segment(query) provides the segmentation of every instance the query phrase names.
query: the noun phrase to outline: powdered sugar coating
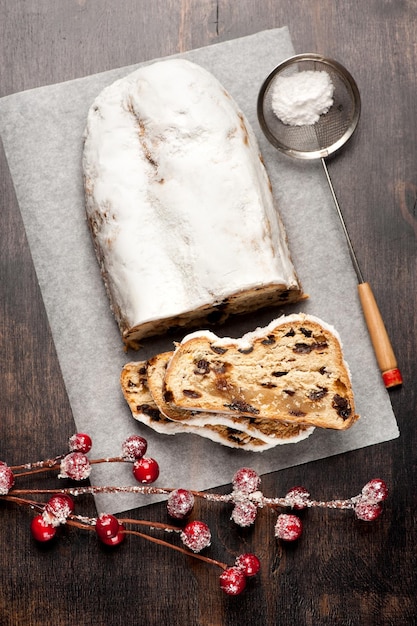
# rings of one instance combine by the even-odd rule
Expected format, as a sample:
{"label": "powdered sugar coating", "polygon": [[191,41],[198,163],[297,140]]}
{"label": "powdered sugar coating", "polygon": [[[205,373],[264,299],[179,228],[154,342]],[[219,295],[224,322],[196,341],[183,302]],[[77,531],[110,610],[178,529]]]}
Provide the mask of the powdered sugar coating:
{"label": "powdered sugar coating", "polygon": [[300,486],[293,487],[286,495],[285,499],[290,507],[299,510],[306,508],[308,506],[308,502],[310,495],[308,491],[304,487]]}
{"label": "powdered sugar coating", "polygon": [[70,478],[74,480],[84,480],[88,478],[92,469],[89,461],[86,455],[80,452],[72,452],[64,457],[61,462],[59,478]]}
{"label": "powdered sugar coating", "polygon": [[7,464],[3,462],[0,462],[0,495],[6,495],[13,486],[14,484],[14,477],[13,472]]}
{"label": "powdered sugar coating", "polygon": [[355,506],[355,514],[358,519],[365,521],[373,521],[379,517],[382,512],[382,506],[378,503],[370,503],[366,500],[359,500]]}
{"label": "powdered sugar coating", "polygon": [[[106,88],[95,100],[88,114],[83,161],[87,213],[95,241],[96,249],[116,318],[123,332],[138,326],[150,333],[158,322],[181,315],[194,315],[208,307],[215,307],[242,293],[252,292],[251,297],[259,300],[264,290],[271,288],[271,294],[288,289],[299,290],[299,284],[290,258],[284,229],[274,204],[269,180],[260,156],[255,135],[244,115],[216,78],[200,66],[183,59],[170,59],[143,67]],[[238,308],[245,311],[245,299],[240,299]]]}
{"label": "powdered sugar coating", "polygon": [[122,454],[123,458],[129,461],[134,461],[143,457],[147,450],[147,443],[146,439],[138,435],[133,435],[124,440],[122,444]]}
{"label": "powdered sugar coating", "polygon": [[257,472],[251,468],[240,468],[234,475],[232,481],[234,491],[240,492],[245,495],[257,491],[261,483],[261,479]]}
{"label": "powdered sugar coating", "polygon": [[290,514],[279,514],[275,527],[275,535],[276,537],[285,541],[295,541],[301,536],[302,532],[302,524],[301,520],[297,516]]}
{"label": "powdered sugar coating", "polygon": [[48,500],[43,513],[43,518],[46,524],[49,524],[55,527],[65,523],[67,519],[74,509],[74,503],[71,497],[65,494],[57,494]]}
{"label": "powdered sugar coating", "polygon": [[168,498],[167,505],[167,510],[169,515],[175,519],[183,519],[187,517],[191,512],[194,506],[194,498],[193,494],[189,491],[184,489],[179,488],[171,492]]}
{"label": "powdered sugar coating", "polygon": [[235,562],[236,567],[240,568],[245,575],[249,577],[255,576],[259,572],[261,565],[259,559],[255,554],[250,553],[246,553],[238,556]]}
{"label": "powdered sugar coating", "polygon": [[246,586],[246,576],[240,567],[236,566],[228,568],[220,575],[220,587],[226,594],[231,595],[238,595],[243,592]]}
{"label": "powdered sugar coating", "polygon": [[362,492],[363,498],[367,500],[367,502],[374,504],[384,501],[388,495],[388,489],[386,483],[381,479],[375,478],[370,481],[363,487]]}
{"label": "powdered sugar coating", "polygon": [[69,438],[69,447],[70,451],[77,451],[81,452],[86,453],[90,451],[92,446],[92,442],[91,438],[88,434],[82,433],[76,433]]}
{"label": "powdered sugar coating", "polygon": [[191,522],[185,526],[184,530],[180,534],[181,539],[185,546],[194,552],[199,552],[210,545],[211,541],[211,533],[209,527],[205,523],[196,520]]}
{"label": "powdered sugar coating", "polygon": [[257,506],[252,501],[247,500],[239,502],[235,505],[231,515],[231,520],[241,527],[248,527],[252,525],[255,521],[257,514]]}
{"label": "powdered sugar coating", "polygon": [[285,124],[292,126],[312,125],[316,123],[322,115],[328,112],[333,103],[334,88],[329,74],[324,71],[307,70],[298,72],[291,75],[282,75],[277,77],[274,83],[272,93],[272,108],[276,116]]}

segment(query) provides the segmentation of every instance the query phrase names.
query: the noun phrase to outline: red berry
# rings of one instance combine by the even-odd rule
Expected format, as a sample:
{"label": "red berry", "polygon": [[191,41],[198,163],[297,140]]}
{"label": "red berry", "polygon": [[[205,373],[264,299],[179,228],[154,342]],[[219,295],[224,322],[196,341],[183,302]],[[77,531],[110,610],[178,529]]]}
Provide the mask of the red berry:
{"label": "red berry", "polygon": [[246,553],[237,557],[235,564],[246,576],[250,577],[255,575],[259,572],[260,568],[260,562],[257,556],[251,553]]}
{"label": "red berry", "polygon": [[288,505],[294,509],[299,510],[303,509],[307,507],[307,502],[310,496],[310,493],[304,487],[300,486],[296,486],[291,489],[286,495],[286,500],[288,501]]}
{"label": "red berry", "polygon": [[70,451],[76,451],[86,453],[90,451],[92,446],[92,441],[91,437],[87,434],[83,433],[76,433],[70,437],[69,442],[69,447]]}
{"label": "red berry", "polygon": [[80,452],[71,452],[62,459],[60,469],[59,478],[70,478],[74,480],[83,480],[89,477],[91,470],[90,462],[85,454]]}
{"label": "red berry", "polygon": [[220,587],[226,594],[231,595],[238,595],[243,592],[246,586],[246,577],[242,570],[238,567],[230,567],[223,571],[223,572],[220,576]]}
{"label": "red berry", "polygon": [[356,503],[355,508],[355,513],[357,518],[364,521],[373,521],[378,518],[382,511],[382,506],[378,503],[370,503],[364,500],[361,500]]}
{"label": "red berry", "polygon": [[236,472],[232,480],[233,487],[235,491],[239,491],[246,494],[252,493],[258,490],[261,480],[259,476],[256,471],[250,468],[242,468]]}
{"label": "red berry", "polygon": [[103,541],[111,539],[117,536],[120,530],[120,524],[118,519],[114,515],[108,514],[103,513],[97,518],[95,528],[97,534],[99,538]]}
{"label": "red berry", "polygon": [[211,533],[209,527],[204,523],[200,521],[192,521],[186,525],[180,536],[185,546],[194,552],[199,552],[210,545],[211,541]]}
{"label": "red berry", "polygon": [[147,448],[147,441],[143,437],[136,435],[132,435],[125,440],[122,445],[122,455],[125,460],[130,461],[134,461],[143,457],[146,452]]}
{"label": "red berry", "polygon": [[5,462],[0,461],[0,495],[6,495],[13,486],[14,484],[14,476],[13,472],[9,466]]}
{"label": "red berry", "polygon": [[43,514],[43,518],[45,522],[53,526],[57,526],[66,522],[67,519],[74,509],[74,501],[68,494],[58,494],[51,497],[47,503]]}
{"label": "red berry", "polygon": [[156,481],[159,475],[159,466],[156,460],[149,458],[143,457],[143,458],[136,460],[133,465],[133,474],[137,481],[141,483],[152,483]]}
{"label": "red berry", "polygon": [[364,486],[362,490],[362,494],[367,501],[374,504],[384,501],[388,495],[388,489],[386,483],[381,479],[375,478],[370,481]]}
{"label": "red berry", "polygon": [[256,518],[257,512],[257,506],[253,502],[247,501],[237,502],[232,512],[231,519],[238,525],[242,527],[247,527],[253,524]]}
{"label": "red berry", "polygon": [[302,523],[299,517],[295,515],[289,514],[280,514],[278,517],[275,528],[275,536],[280,539],[287,541],[292,541],[297,540],[301,536],[302,532]]}
{"label": "red berry", "polygon": [[168,514],[172,517],[180,520],[185,518],[189,516],[192,511],[194,504],[194,498],[193,494],[189,491],[184,489],[176,489],[170,493],[168,498],[167,505]]}
{"label": "red berry", "polygon": [[115,535],[111,537],[100,537],[100,539],[105,545],[112,546],[116,546],[120,544],[125,538],[124,526],[123,525],[119,523],[119,529],[116,535]]}
{"label": "red berry", "polygon": [[31,522],[31,532],[34,539],[40,542],[46,542],[50,540],[54,537],[56,533],[56,528],[52,525],[46,522],[41,514],[33,518]]}

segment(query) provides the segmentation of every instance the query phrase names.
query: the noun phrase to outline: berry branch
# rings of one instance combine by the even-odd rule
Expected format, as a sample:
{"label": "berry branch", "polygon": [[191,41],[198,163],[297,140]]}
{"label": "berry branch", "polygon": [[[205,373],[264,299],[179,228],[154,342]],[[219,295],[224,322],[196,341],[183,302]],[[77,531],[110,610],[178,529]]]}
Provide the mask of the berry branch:
{"label": "berry branch", "polygon": [[[121,456],[89,460],[87,455],[93,444],[88,434],[78,433],[69,438],[69,452],[47,460],[11,466],[0,460],[0,499],[29,508],[36,513],[31,522],[31,531],[35,541],[44,542],[54,539],[59,526],[66,525],[89,531],[94,531],[100,541],[109,546],[116,546],[123,542],[127,535],[135,536],[175,550],[220,568],[222,572],[219,579],[221,589],[229,595],[238,595],[245,589],[247,578],[257,575],[261,565],[256,555],[248,553],[238,556],[233,567],[198,553],[211,545],[211,531],[203,521],[193,520],[181,526],[158,522],[128,518],[120,518],[103,512],[97,517],[85,517],[74,513],[75,505],[73,498],[82,495],[129,493],[148,495],[160,494],[167,495],[167,511],[170,518],[179,522],[187,521],[193,510],[195,498],[232,505],[231,519],[240,527],[249,527],[254,523],[259,509],[265,507],[291,509],[291,513],[279,513],[275,525],[275,537],[282,541],[294,541],[300,538],[303,528],[301,518],[294,512],[307,508],[352,509],[359,520],[374,521],[382,511],[382,502],[387,498],[388,492],[385,482],[377,478],[368,482],[359,494],[351,498],[325,501],[311,499],[308,491],[304,487],[295,486],[284,497],[268,498],[260,491],[261,478],[252,468],[240,468],[232,478],[232,493],[224,495],[184,489],[149,486],[159,477],[159,466],[155,459],[145,456],[148,442],[136,434],[123,441]],[[16,479],[48,471],[58,471],[58,478],[66,478],[78,482],[88,479],[94,464],[116,462],[131,463],[134,477],[143,486],[73,486],[56,489],[15,489]],[[160,531],[180,536],[183,546],[169,542],[137,529],[139,527],[151,532]],[[27,498],[39,495],[50,495],[46,503]]]}

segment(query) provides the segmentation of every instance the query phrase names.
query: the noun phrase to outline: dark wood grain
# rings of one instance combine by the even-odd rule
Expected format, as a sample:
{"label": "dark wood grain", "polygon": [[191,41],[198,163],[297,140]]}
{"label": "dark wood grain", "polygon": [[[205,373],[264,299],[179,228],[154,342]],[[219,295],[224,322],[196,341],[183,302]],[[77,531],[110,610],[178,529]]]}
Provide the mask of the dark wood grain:
{"label": "dark wood grain", "polygon": [[[5,626],[134,625],[144,624],[219,625],[407,625],[415,623],[417,613],[416,556],[416,398],[417,186],[416,79],[417,3],[413,0],[279,0],[181,0],[0,0],[0,96],[131,64],[287,24],[297,52],[316,51],[341,60],[355,76],[362,94],[363,112],[358,131],[340,157],[333,158],[328,165],[363,272],[372,285],[403,373],[405,386],[390,393],[401,432],[400,439],[263,477],[263,491],[267,494],[283,493],[294,484],[305,484],[323,497],[354,495],[371,476],[382,475],[391,487],[383,516],[370,526],[339,512],[306,511],[306,532],[296,547],[282,548],[273,537],[273,513],[263,510],[254,529],[245,532],[229,524],[230,512],[199,503],[198,515],[208,521],[214,536],[211,556],[230,564],[241,551],[252,550],[262,558],[262,573],[241,598],[228,598],[218,590],[218,570],[147,542],[129,541],[113,552],[99,545],[91,534],[68,528],[58,542],[42,549],[30,537],[28,512],[0,502],[0,541],[2,561],[0,572],[0,624]],[[0,457],[14,463],[43,458],[65,449],[74,425],[7,164],[2,151],[0,155],[1,226],[0,231]],[[163,504],[139,510],[141,517],[165,520]],[[93,502],[85,498],[83,509],[94,513]]]}

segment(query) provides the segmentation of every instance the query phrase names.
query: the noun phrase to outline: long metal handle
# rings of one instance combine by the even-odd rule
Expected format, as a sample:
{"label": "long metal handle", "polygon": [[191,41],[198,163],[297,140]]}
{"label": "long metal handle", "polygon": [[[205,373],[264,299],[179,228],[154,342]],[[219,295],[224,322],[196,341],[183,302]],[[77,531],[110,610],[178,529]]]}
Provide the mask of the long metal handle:
{"label": "long metal handle", "polygon": [[386,388],[394,387],[403,384],[402,375],[397,365],[397,361],[387,332],[381,315],[370,285],[364,279],[357,260],[345,223],[327,168],[324,158],[321,160],[330,189],[339,218],[345,235],[353,265],[358,279],[358,292],[365,319],[373,346],[379,368]]}

